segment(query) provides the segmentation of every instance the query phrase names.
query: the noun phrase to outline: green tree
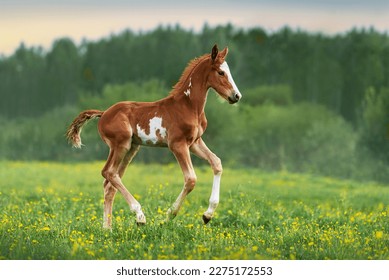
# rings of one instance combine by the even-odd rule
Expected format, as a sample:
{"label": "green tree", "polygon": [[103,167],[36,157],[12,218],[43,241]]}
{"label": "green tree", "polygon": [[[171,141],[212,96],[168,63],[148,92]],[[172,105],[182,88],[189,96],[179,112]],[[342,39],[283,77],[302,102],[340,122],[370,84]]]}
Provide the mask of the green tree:
{"label": "green tree", "polygon": [[36,116],[43,109],[41,97],[40,95],[44,81],[45,62],[41,49],[32,48],[28,50],[22,43],[20,46],[12,56],[5,60],[1,61],[0,66],[0,114],[8,117],[25,116]]}
{"label": "green tree", "polygon": [[363,109],[359,127],[360,137],[360,143],[361,147],[368,150],[373,156],[375,158],[389,164],[389,88],[382,88],[378,93],[374,88],[370,88],[365,92],[365,96],[363,104]]}
{"label": "green tree", "polygon": [[63,106],[67,104],[74,104],[78,99],[78,93],[80,81],[81,61],[77,48],[72,40],[63,38],[54,42],[52,49],[46,56],[46,72],[47,70],[46,79],[46,87],[43,92],[42,96],[46,103],[47,109],[57,106]]}

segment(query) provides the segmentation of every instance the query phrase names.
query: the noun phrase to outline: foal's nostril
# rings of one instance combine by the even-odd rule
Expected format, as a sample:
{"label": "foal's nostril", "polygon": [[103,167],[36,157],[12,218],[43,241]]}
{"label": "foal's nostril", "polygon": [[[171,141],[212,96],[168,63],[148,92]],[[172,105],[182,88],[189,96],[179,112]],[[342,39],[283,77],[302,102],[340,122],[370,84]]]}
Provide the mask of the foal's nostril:
{"label": "foal's nostril", "polygon": [[239,100],[240,98],[239,94],[235,93],[234,97],[235,97],[236,100]]}

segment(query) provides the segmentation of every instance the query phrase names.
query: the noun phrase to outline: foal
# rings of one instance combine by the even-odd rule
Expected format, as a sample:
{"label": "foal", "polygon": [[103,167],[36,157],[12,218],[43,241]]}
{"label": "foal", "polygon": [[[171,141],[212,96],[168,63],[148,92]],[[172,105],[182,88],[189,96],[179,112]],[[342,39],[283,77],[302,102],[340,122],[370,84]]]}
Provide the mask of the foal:
{"label": "foal", "polygon": [[174,218],[177,214],[186,196],[194,189],[197,178],[191,161],[190,152],[210,163],[214,174],[213,185],[209,203],[209,207],[203,215],[203,223],[208,223],[211,219],[219,202],[220,181],[222,172],[222,165],[220,160],[206,145],[201,137],[207,127],[207,122],[204,111],[208,91],[211,87],[223,98],[231,104],[238,102],[242,96],[234,82],[225,58],[228,52],[228,47],[220,52],[215,44],[211,52],[191,61],[184,71],[180,79],[166,98],[153,102],[119,102],[105,111],[89,110],[81,112],[74,120],[67,130],[67,137],[74,147],[81,148],[80,134],[83,126],[90,119],[99,118],[98,127],[101,138],[110,148],[108,159],[102,171],[102,175],[105,179],[104,184],[104,228],[112,228],[112,207],[115,194],[118,190],[124,197],[131,209],[136,215],[137,224],[146,224],[146,219],[139,203],[125,187],[121,179],[127,167],[138,151],[141,146],[168,147],[176,158],[182,170],[184,177],[184,186],[179,196],[167,212],[167,220]]}

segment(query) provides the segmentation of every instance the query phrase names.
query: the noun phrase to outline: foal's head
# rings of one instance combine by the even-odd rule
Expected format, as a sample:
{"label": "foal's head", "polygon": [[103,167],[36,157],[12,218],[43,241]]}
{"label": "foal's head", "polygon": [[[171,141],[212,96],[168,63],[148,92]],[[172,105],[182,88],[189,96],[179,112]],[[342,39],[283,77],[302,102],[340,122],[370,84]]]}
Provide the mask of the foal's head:
{"label": "foal's head", "polygon": [[208,78],[208,82],[209,86],[213,88],[220,96],[226,100],[231,104],[238,102],[242,97],[242,96],[233,79],[227,63],[225,59],[228,53],[228,48],[226,48],[220,52],[218,50],[217,45],[215,45],[212,50],[211,55],[211,59],[212,67],[211,72]]}

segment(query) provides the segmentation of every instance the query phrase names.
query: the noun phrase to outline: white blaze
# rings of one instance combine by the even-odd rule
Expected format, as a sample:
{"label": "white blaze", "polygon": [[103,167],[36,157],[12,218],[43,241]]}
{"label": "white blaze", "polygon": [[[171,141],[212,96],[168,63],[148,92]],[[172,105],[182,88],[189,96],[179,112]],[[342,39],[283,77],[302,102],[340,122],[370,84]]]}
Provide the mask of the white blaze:
{"label": "white blaze", "polygon": [[220,69],[227,75],[228,80],[232,86],[236,94],[238,94],[239,98],[243,97],[242,96],[234,81],[228,65],[226,61],[225,61],[220,65]]}
{"label": "white blaze", "polygon": [[[154,144],[156,144],[159,140],[160,136],[163,140],[166,136],[166,128],[162,127],[162,118],[160,117],[155,117],[151,119],[150,118],[149,125],[150,130],[149,134],[146,134],[144,129],[141,128],[139,124],[137,124],[137,132],[142,141],[142,143],[146,144],[149,140],[150,141]],[[159,135],[158,137],[157,132],[158,130]]]}

